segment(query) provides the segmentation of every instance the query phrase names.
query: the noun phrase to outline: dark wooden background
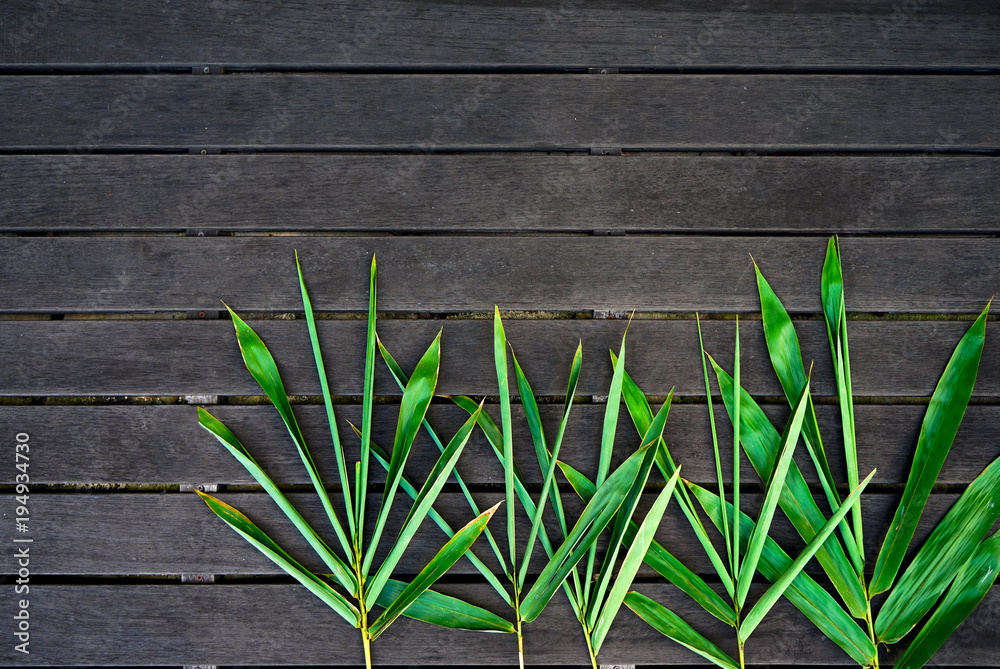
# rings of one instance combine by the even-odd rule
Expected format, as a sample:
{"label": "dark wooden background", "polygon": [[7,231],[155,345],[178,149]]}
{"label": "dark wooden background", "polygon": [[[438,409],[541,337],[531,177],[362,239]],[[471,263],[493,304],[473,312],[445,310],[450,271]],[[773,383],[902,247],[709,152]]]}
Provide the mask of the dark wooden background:
{"label": "dark wooden background", "polygon": [[[196,422],[195,404],[212,404],[282,483],[301,491],[308,483],[280,423],[244,368],[220,299],[248,317],[274,352],[325,473],[333,477],[293,266],[297,248],[314,298],[341,421],[359,416],[368,262],[379,255],[381,336],[409,369],[438,328],[444,327],[441,392],[496,396],[487,318],[495,302],[507,313],[508,335],[539,394],[563,393],[572,349],[583,338],[584,370],[564,457],[583,469],[594,468],[610,367],[607,355],[626,325],[611,316],[635,309],[627,363],[651,396],[679,393],[666,433],[689,478],[708,483],[713,475],[693,313],[706,313],[706,346],[729,364],[734,314],[743,315],[744,382],[778,420],[787,414],[763,346],[750,253],[796,318],[806,357],[816,361],[821,420],[831,445],[839,436],[817,286],[827,236],[841,233],[848,294],[861,468],[880,468],[865,500],[869,554],[874,556],[905,479],[927,397],[969,320],[1000,287],[1000,7],[991,1],[826,2],[513,0],[465,3],[442,0],[351,2],[4,0],[0,8],[0,432],[3,442],[2,575],[2,665],[179,665],[358,664],[362,653],[356,633],[216,519],[188,488],[209,483],[305,557],[265,494]],[[1000,452],[1000,329],[992,316],[975,395],[916,539],[921,540],[967,482]],[[516,659],[513,637],[447,632],[402,620],[376,643],[377,664],[512,664]],[[31,434],[31,656],[13,653],[13,438],[19,431]],[[747,655],[754,664],[846,665],[850,660],[784,601],[750,641]],[[1000,591],[994,591],[935,658],[946,666],[1000,666]],[[603,662],[690,666],[697,659],[623,610],[604,648]],[[559,595],[525,639],[529,663],[572,665],[587,661],[578,625]],[[459,467],[484,504],[502,496],[500,469],[477,434]],[[671,605],[728,648],[732,638],[670,586],[644,571],[638,588]],[[669,513],[658,537],[695,569],[707,571],[682,520]],[[465,561],[440,586],[503,611]],[[399,393],[380,367],[375,436],[388,442]],[[402,570],[417,571],[443,538],[429,523]],[[459,494],[449,488],[437,506],[455,522],[469,517]],[[459,413],[443,400],[430,413],[445,435],[458,426]],[[421,437],[411,470],[418,476],[429,469],[433,446]],[[522,422],[515,436],[524,471],[533,472],[530,442]],[[637,442],[623,411],[618,458]],[[775,531],[790,551],[801,545],[784,525]],[[192,584],[191,574],[214,574],[214,584]],[[318,517],[309,493],[303,495],[305,513]]]}

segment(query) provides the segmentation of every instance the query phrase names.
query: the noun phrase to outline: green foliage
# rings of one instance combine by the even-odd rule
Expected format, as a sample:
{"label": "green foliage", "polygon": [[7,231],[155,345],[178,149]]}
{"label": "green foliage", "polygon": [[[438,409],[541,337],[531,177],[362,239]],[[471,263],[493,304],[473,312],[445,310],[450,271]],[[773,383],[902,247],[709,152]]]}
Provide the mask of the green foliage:
{"label": "green foliage", "polygon": [[[392,572],[427,515],[448,527],[431,508],[467,443],[483,409],[478,406],[446,446],[439,445],[442,453],[419,492],[402,472],[435,390],[440,366],[440,332],[431,343],[404,387],[392,452],[389,457],[370,441],[374,389],[374,354],[376,346],[376,265],[373,257],[370,275],[370,290],[361,436],[361,459],[356,465],[353,497],[312,309],[300,267],[299,280],[309,333],[323,393],[346,511],[347,532],[329,497],[296,418],[273,357],[255,331],[230,309],[240,349],[248,369],[279,413],[297,449],[344,553],[339,556],[307,522],[226,425],[200,408],[199,423],[214,435],[256,479],[326,564],[333,579],[347,594],[307,570],[238,510],[209,495],[199,493],[211,509],[244,538],[362,632],[366,665],[371,666],[369,643],[402,614],[449,628],[513,632],[512,626],[486,610],[428,589],[467,551],[485,529],[497,506],[482,512],[456,533],[447,528],[450,538],[409,585],[391,579]],[[415,501],[380,567],[368,578],[398,486],[405,488]],[[388,473],[372,536],[366,545],[363,521],[367,508],[368,463],[373,451]],[[372,623],[368,613],[376,606],[385,609]]]}

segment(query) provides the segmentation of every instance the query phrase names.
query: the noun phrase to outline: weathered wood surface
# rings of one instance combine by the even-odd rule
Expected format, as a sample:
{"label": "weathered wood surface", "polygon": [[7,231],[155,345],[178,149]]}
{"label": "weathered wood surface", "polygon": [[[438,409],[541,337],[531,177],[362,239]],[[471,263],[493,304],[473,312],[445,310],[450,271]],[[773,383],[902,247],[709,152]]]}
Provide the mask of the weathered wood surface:
{"label": "weathered wood surface", "polygon": [[345,75],[275,74],[254,76],[190,77],[167,75],[49,76],[0,76],[0,97],[10,102],[0,108],[0,127],[6,128],[0,148],[33,151],[58,148],[85,153],[101,150],[162,150],[175,148],[393,150],[587,150],[593,147],[660,150],[894,150],[917,151],[992,150],[1000,141],[1000,78],[983,76],[711,75]]}
{"label": "weathered wood surface", "polygon": [[[92,495],[38,494],[31,496],[31,536],[39,549],[32,563],[32,574],[40,576],[93,575],[164,575],[194,573],[232,575],[284,575],[283,571],[218,519],[195,494],[121,494]],[[322,572],[328,569],[265,493],[215,493],[221,499],[239,509],[311,571]],[[657,532],[657,541],[694,571],[713,577],[712,567],[679,507],[672,502]],[[864,494],[865,554],[871,556],[869,575],[898,503],[898,494]],[[431,520],[427,518],[396,569],[396,574],[414,576],[425,566],[448,538]],[[287,494],[293,504],[333,547],[339,546],[324,511],[314,492]],[[912,556],[956,500],[956,494],[935,494],[929,500],[908,554]],[[434,506],[453,528],[460,528],[475,516],[461,493],[443,493]],[[388,526],[375,559],[380,565],[413,501],[402,492],[393,502]],[[794,556],[805,546],[793,527],[778,513],[770,536]],[[497,574],[503,573],[485,538],[476,543],[473,551]],[[563,496],[568,522],[572,524],[583,508],[569,486],[564,486]],[[503,490],[474,494],[480,511],[503,500]],[[755,518],[762,498],[758,493],[741,495],[741,508]],[[516,517],[521,556],[532,520],[519,511]],[[490,526],[500,546],[504,546],[505,511],[499,510]],[[461,559],[448,574],[470,576],[479,574],[471,562]],[[536,545],[530,573],[538,574],[545,565],[542,548]],[[549,508],[547,520],[550,538],[559,546],[560,533]],[[16,556],[12,553],[2,558],[6,573],[16,573]],[[637,517],[641,520],[656,494],[644,494]],[[373,524],[381,495],[372,494],[371,520]],[[331,500],[340,509],[343,496],[332,490]],[[657,576],[653,570],[643,566],[640,576]],[[814,561],[807,569],[814,574],[823,572]]]}
{"label": "weathered wood surface", "polygon": [[452,68],[456,67],[577,68],[592,66],[681,69],[876,69],[880,68],[993,69],[1000,67],[1000,52],[996,37],[1000,28],[995,5],[988,2],[946,2],[938,0],[902,5],[888,1],[834,5],[815,0],[790,6],[779,2],[714,1],[706,3],[693,0],[665,5],[640,1],[463,3],[458,5],[439,0],[412,4],[394,1],[284,2],[278,7],[262,0],[166,5],[152,1],[85,3],[9,0],[3,4],[0,62],[8,66],[37,65],[43,69],[80,65],[113,67],[224,64],[244,68]]}
{"label": "weathered wood surface", "polygon": [[[32,586],[32,655],[15,658],[20,665],[197,664],[358,664],[362,655],[359,633],[298,585],[233,585],[213,587],[192,585]],[[450,631],[401,618],[373,646],[373,662],[383,665],[455,664],[456,653],[479,664],[513,664],[516,660],[516,641],[512,636]],[[780,600],[746,645],[748,663],[851,665],[851,660],[784,600]],[[525,633],[525,655],[536,664],[585,664],[587,657],[579,626],[563,596],[558,595]],[[601,661],[660,665],[693,663],[691,652],[664,637],[624,609],[606,641]],[[965,666],[995,666],[996,649],[1000,641],[1000,591],[994,589],[935,657],[935,662]],[[671,586],[642,584],[637,589],[670,607],[727,651],[736,653],[731,631]],[[494,591],[487,585],[445,585],[439,589],[504,613]],[[7,611],[15,607],[12,589],[4,587],[0,601]],[[6,662],[15,661],[10,645],[2,651]],[[755,585],[749,597],[758,597],[763,588]]]}
{"label": "weathered wood surface", "polygon": [[[0,406],[0,431],[7,433],[27,432],[31,438],[32,482],[46,485],[119,484],[164,485],[212,483],[234,485],[255,484],[253,478],[197,421],[195,406]],[[925,410],[925,406],[889,405],[860,405],[855,407],[860,471],[878,468],[875,484],[899,484],[906,480]],[[279,414],[271,406],[206,406],[210,412],[228,425],[276,481],[284,485],[311,485]],[[1000,451],[995,435],[1000,419],[1000,407],[975,405],[968,408],[949,456],[936,482],[945,486],[970,482]],[[673,405],[664,432],[672,454],[684,467],[685,479],[712,484],[716,475],[706,408],[702,403]],[[605,404],[575,404],[559,456],[585,472],[596,471]],[[297,406],[295,411],[324,481],[338,481],[324,408],[317,406]],[[457,468],[469,485],[502,485],[502,469],[482,432],[475,430]],[[512,406],[515,455],[527,483],[541,485],[542,479],[521,406]],[[831,467],[839,477],[844,470],[838,407],[820,404],[817,411]],[[443,440],[451,437],[468,415],[462,409],[446,404],[433,404],[427,417]],[[419,481],[428,474],[439,453],[429,438],[421,432],[410,455],[407,472]],[[359,405],[339,405],[335,410],[349,462],[356,459],[357,442],[346,422],[360,425],[361,411]],[[638,435],[624,407],[620,413],[613,463],[618,463],[638,445]],[[396,423],[396,407],[378,406],[374,414],[373,439],[385,447],[391,446]],[[543,404],[540,410],[548,439],[554,438],[563,407]],[[789,413],[782,405],[767,404],[765,410],[780,429]],[[819,483],[803,447],[798,450],[799,464],[808,481]],[[728,421],[716,399],[716,417],[721,435],[729,432]],[[13,485],[15,470],[0,472],[0,484]],[[729,449],[723,449],[724,476],[730,480]],[[382,468],[372,467],[370,481],[383,483]],[[745,483],[757,480],[744,459]],[[487,405],[487,411],[498,419],[497,405]]]}
{"label": "weathered wood surface", "polygon": [[988,156],[860,157],[746,157],[643,154],[621,157],[514,155],[327,155],[231,154],[223,155],[0,155],[0,229],[7,231],[96,231],[141,232],[211,228],[223,231],[454,232],[525,232],[830,233],[994,233],[1000,230],[1000,159]]}
{"label": "weathered wood surface", "polygon": [[[484,237],[469,236],[273,238],[267,237],[113,237],[0,238],[0,254],[7,260],[0,269],[0,282],[20,289],[0,293],[0,310],[11,312],[87,312],[220,310],[222,300],[237,311],[302,311],[301,293],[293,259],[298,249],[314,310],[366,311],[368,300],[368,270],[373,253],[379,260],[379,309],[391,312],[491,312],[495,303],[503,309],[581,312],[602,309],[659,312],[759,312],[759,303],[753,267],[755,261],[790,312],[820,312],[819,275],[826,249],[825,239],[789,237]],[[1000,288],[1000,238],[845,238],[842,249],[850,310],[863,312],[978,313]]]}
{"label": "weathered wood surface", "polygon": [[[148,321],[0,321],[0,340],[7,342],[0,354],[0,396],[105,396],[263,395],[243,365],[230,321]],[[889,321],[855,321],[849,325],[854,393],[858,396],[930,396],[958,341],[971,324],[966,321]],[[564,395],[570,362],[579,341],[583,342],[584,362],[578,389],[580,395],[606,395],[612,377],[608,349],[618,350],[627,322],[615,320],[508,320],[505,325],[509,340],[537,395]],[[411,370],[433,337],[444,328],[439,394],[497,395],[492,348],[492,322],[485,320],[398,319],[379,322],[380,336],[404,370]],[[627,365],[636,382],[649,395],[662,398],[675,386],[679,395],[704,396],[695,322],[691,320],[634,320],[630,326]],[[290,395],[320,395],[305,321],[250,321],[272,352]],[[366,323],[356,320],[332,320],[317,322],[333,395],[360,396]],[[783,394],[771,368],[759,323],[745,323],[741,331],[742,386],[755,395],[779,396]],[[805,360],[815,361],[813,393],[830,396],[835,392],[824,322],[810,319],[796,324]],[[987,353],[983,356],[974,393],[976,397],[1000,397],[1000,357],[993,352],[1000,333],[994,320],[987,323]],[[705,346],[725,368],[730,366],[734,327],[730,321],[704,321]],[[399,395],[400,390],[380,362],[374,379],[376,394]]]}

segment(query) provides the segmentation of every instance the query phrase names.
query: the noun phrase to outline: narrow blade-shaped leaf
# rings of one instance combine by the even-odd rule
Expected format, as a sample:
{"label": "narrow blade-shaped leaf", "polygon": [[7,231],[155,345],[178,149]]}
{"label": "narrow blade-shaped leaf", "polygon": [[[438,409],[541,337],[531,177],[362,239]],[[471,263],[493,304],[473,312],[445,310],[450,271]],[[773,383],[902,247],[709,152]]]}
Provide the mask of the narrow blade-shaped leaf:
{"label": "narrow blade-shaped leaf", "polygon": [[[785,597],[816,625],[818,629],[848,653],[855,661],[864,666],[872,665],[875,654],[875,647],[868,635],[827,590],[822,587],[808,574],[800,572],[785,592]],[[759,572],[773,583],[790,568],[793,561],[775,541],[768,536],[757,567]],[[717,528],[722,521],[721,510],[722,502],[716,494],[689,482],[690,487]],[[754,522],[747,514],[740,512],[739,517],[742,528],[740,549],[744,551],[754,527]],[[726,502],[730,512],[734,512],[733,507]]]}
{"label": "narrow blade-shaped leaf", "polygon": [[255,331],[251,328],[227,305],[236,330],[238,343],[247,368],[278,411],[298,451],[306,470],[346,554],[353,554],[350,543],[336,514],[300,428],[291,406],[275,362],[271,354]]}
{"label": "narrow blade-shaped leaf", "polygon": [[[370,454],[369,449],[374,398],[374,363],[375,359],[377,288],[377,268],[375,255],[373,254],[370,268],[365,363],[362,400],[362,436],[361,455],[357,469],[356,502],[356,530],[354,542],[359,554],[363,542],[364,534],[364,524],[367,502],[368,471]],[[368,574],[365,566],[364,573]]]}
{"label": "narrow blade-shaped leaf", "polygon": [[483,513],[457,532],[439,551],[414,579],[389,605],[370,628],[371,639],[376,638],[424,592],[448,570],[472,545],[481,533],[500,504],[499,503]]}
{"label": "narrow blade-shaped leaf", "polygon": [[[515,629],[512,623],[491,612],[460,599],[428,589],[419,595],[406,609],[402,615],[406,617],[447,628],[489,632],[514,633]],[[377,604],[385,608],[401,596],[409,584],[391,578],[382,590]]]}
{"label": "narrow blade-shaped leaf", "polygon": [[685,621],[661,604],[638,592],[630,592],[625,598],[624,603],[641,618],[661,633],[715,664],[726,669],[739,669],[739,665],[721,649],[695,630]]}
{"label": "narrow blade-shaped leaf", "polygon": [[[737,584],[737,606],[742,609],[766,539],[769,533],[773,516],[784,487],[784,482],[788,472],[795,446],[798,440],[808,404],[809,384],[807,383],[799,400],[785,433],[782,437],[781,455],[770,480],[766,482],[767,488],[765,498],[752,534],[749,541],[744,564],[745,569],[739,576]],[[725,513],[722,520],[725,522]]]}
{"label": "narrow blade-shaped leaf", "polygon": [[[806,382],[806,373],[797,336],[788,313],[756,265],[755,272],[758,286],[765,339],[772,364],[790,406],[794,406]],[[824,450],[811,397],[803,428],[803,436],[808,451],[831,509],[838,509],[841,500]],[[861,562],[861,552],[854,542],[854,536],[845,522],[842,527],[843,538],[856,573],[861,573],[863,566]]]}
{"label": "narrow blade-shaped leaf", "polygon": [[878,556],[871,585],[872,594],[883,592],[892,585],[916,528],[932,487],[949,452],[973,391],[985,340],[985,325],[989,304],[961,339],[938,382],[925,414],[911,468],[903,494]]}
{"label": "narrow blade-shaped leaf", "polygon": [[[653,540],[644,558],[645,563],[688,595],[703,607],[708,612],[723,622],[735,627],[736,623],[736,614],[722,597],[707,585],[703,579],[684,565],[661,545]],[[560,461],[558,465],[574,490],[585,503],[589,502],[596,489],[588,478],[570,465]],[[624,545],[630,547],[639,526],[631,520],[624,537]]]}
{"label": "narrow blade-shaped leaf", "polygon": [[196,490],[198,494],[214,512],[250,543],[355,627],[360,623],[360,615],[357,609],[344,597],[328,584],[307,570],[265,534],[240,511],[216,498]]}
{"label": "narrow blade-shaped leaf", "polygon": [[[712,442],[718,489],[720,496],[724,495],[724,484],[719,445],[707,365],[706,356],[699,317],[697,323],[699,342],[699,349],[702,366]],[[724,517],[722,527],[722,533],[724,537],[729,566],[729,577],[736,579],[737,571],[735,562],[736,554],[732,547],[733,545],[728,522]],[[738,457],[734,462],[734,472],[738,467],[739,461]],[[722,506],[722,513],[726,515],[726,509]]]}
{"label": "narrow blade-shaped leaf", "polygon": [[[745,389],[741,389],[741,439],[745,453],[762,480],[770,480],[780,452],[781,436],[757,404]],[[826,518],[813,498],[808,486],[796,463],[792,461],[785,479],[785,486],[778,504],[802,538],[808,543],[825,523]],[[866,615],[867,603],[857,573],[845,554],[843,546],[835,537],[820,548],[817,554],[817,559],[844,600],[852,616],[862,618]],[[731,377],[713,361],[723,399],[732,418],[733,383]]]}
{"label": "narrow blade-shaped leaf", "polygon": [[[363,574],[368,574],[382,534],[410,449],[423,421],[437,385],[440,363],[440,345],[441,333],[439,332],[418,363],[407,385],[401,400],[393,450],[391,454],[390,465],[374,532],[364,559]],[[370,448],[370,441],[363,446],[366,451]]]}
{"label": "narrow blade-shaped leaf", "polygon": [[335,579],[352,594],[356,594],[358,590],[356,578],[350,569],[305,520],[273,481],[260,466],[231,430],[211,414],[199,407],[198,412],[200,425],[214,435],[247,470],[276,503],[332,572]]}
{"label": "narrow blade-shaped leaf", "polygon": [[973,555],[958,572],[945,597],[905,652],[894,664],[894,669],[917,669],[924,666],[943,644],[983,599],[1000,573],[1000,533],[997,533],[981,543]]}
{"label": "narrow blade-shaped leaf", "polygon": [[881,609],[875,622],[875,630],[880,640],[891,644],[906,635],[931,608],[962,566],[969,558],[1000,516],[1000,458],[997,458],[971,483],[933,531],[891,591]]}
{"label": "narrow blade-shaped leaf", "polygon": [[376,602],[382,588],[389,578],[449,477],[470,437],[478,416],[478,412],[471,416],[456,433],[434,465],[402,525],[401,529],[386,558],[366,588],[366,605],[370,607]]}
{"label": "narrow blade-shaped leaf", "polygon": [[742,621],[739,631],[740,641],[745,641],[759,624],[805,566],[850,510],[850,506],[860,495],[877,471],[873,470],[850,495],[845,502],[807,545],[791,565],[771,586],[758,601]]}
{"label": "narrow blade-shaped leaf", "polygon": [[494,357],[501,408],[504,478],[505,486],[505,505],[511,577],[516,586],[517,571],[514,498],[514,464],[512,438],[512,427],[507,356],[507,341],[498,306],[495,304],[494,323]]}
{"label": "narrow blade-shaped leaf", "polygon": [[320,382],[339,475],[344,498],[348,527],[351,537],[356,536],[355,521],[350,483],[336,421],[328,379],[318,337],[314,314],[302,271],[296,250],[295,256],[301,295],[314,357]]}
{"label": "narrow blade-shaped leaf", "polygon": [[597,491],[566,538],[545,567],[523,600],[520,611],[524,622],[531,622],[539,615],[573,568],[596,541],[599,535],[618,511],[636,479],[646,479],[652,466],[655,453],[650,445],[638,450],[621,464]]}
{"label": "narrow blade-shaped leaf", "polygon": [[633,538],[611,589],[598,617],[592,633],[592,644],[595,655],[599,652],[608,631],[620,608],[622,603],[651,544],[671,496],[679,478],[680,468],[678,468],[657,497]]}

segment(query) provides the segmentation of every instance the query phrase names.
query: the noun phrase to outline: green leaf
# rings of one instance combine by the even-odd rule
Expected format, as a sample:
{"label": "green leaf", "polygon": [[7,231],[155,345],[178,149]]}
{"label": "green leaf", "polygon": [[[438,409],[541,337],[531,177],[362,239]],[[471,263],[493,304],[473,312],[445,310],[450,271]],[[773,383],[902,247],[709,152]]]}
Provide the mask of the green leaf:
{"label": "green leaf", "polygon": [[[709,587],[703,579],[688,568],[657,542],[653,540],[644,558],[645,563],[691,597],[711,614],[720,620],[734,627],[736,623],[736,614],[722,597]],[[569,465],[560,461],[558,465],[570,484],[585,503],[590,501],[596,489],[592,482],[584,475]],[[624,539],[625,545],[630,546],[638,527],[634,521],[630,521]]]}
{"label": "green leaf", "polygon": [[494,357],[501,408],[503,454],[507,531],[511,574],[510,578],[517,586],[517,573],[514,496],[514,465],[512,439],[512,427],[507,356],[506,351],[507,346],[505,333],[498,306],[495,304],[494,325]]}
{"label": "green leaf", "polygon": [[[587,626],[593,629],[613,571],[617,560],[628,524],[637,506],[648,475],[648,471],[637,478],[629,490],[617,514],[597,582],[589,608],[587,619]],[[640,448],[649,447],[654,450],[654,461],[656,444],[660,443],[672,400],[669,396],[643,436]]]}
{"label": "green leaf", "polygon": [[477,412],[471,416],[456,433],[433,467],[402,525],[401,529],[386,558],[366,588],[366,606],[370,607],[374,605],[384,584],[389,578],[429,511],[455,466],[459,457],[470,437],[478,416]]}
{"label": "green leaf", "polygon": [[198,411],[200,425],[214,435],[247,470],[276,503],[332,572],[333,577],[352,594],[358,593],[358,586],[354,574],[307,522],[259,465],[253,457],[227,426],[199,406]]}
{"label": "green leaf", "polygon": [[409,606],[450,568],[455,562],[465,554],[485,528],[488,522],[500,504],[499,503],[471,521],[450,539],[402,592],[394,599],[380,616],[369,628],[371,639],[377,638],[392,622],[406,611]]}
{"label": "green leaf", "polygon": [[[858,485],[858,468],[852,386],[851,381],[847,332],[846,305],[844,295],[843,278],[839,250],[839,241],[833,236],[829,241],[821,279],[821,292],[827,333],[833,361],[841,417],[848,485],[852,489]],[[854,533],[854,543],[860,552],[851,557],[856,565],[865,563],[861,503],[860,499],[852,510],[852,525]]]}
{"label": "green leaf", "polygon": [[[378,347],[383,359],[400,389],[404,391],[409,378],[382,343],[380,339],[376,337]],[[478,516],[481,512],[469,489],[456,468],[453,473],[462,493],[474,515]],[[502,567],[506,572],[505,561],[489,527],[483,532],[490,546]],[[427,419],[425,418],[422,425],[437,447],[439,451],[443,452],[445,447],[438,435]],[[471,406],[470,413],[475,412],[477,408],[476,404],[470,400]],[[493,574],[480,569],[483,574],[489,579]],[[401,484],[406,482],[407,478],[404,473]],[[509,597],[502,588],[501,593],[505,597]],[[450,537],[453,533],[449,529],[446,531]],[[472,561],[475,565],[478,558]]]}
{"label": "green leaf", "polygon": [[346,464],[337,427],[329,385],[321,350],[313,311],[296,250],[295,256],[301,295],[311,343],[320,383],[329,425],[343,493],[349,532],[352,536],[356,536],[355,521],[350,484],[346,468]]}
{"label": "green leaf", "polygon": [[[403,615],[424,622],[448,628],[488,632],[515,633],[514,626],[510,622],[491,612],[457,598],[428,589],[419,595],[406,609]],[[378,606],[387,607],[402,594],[409,584],[391,578],[382,590],[378,602]]]}
{"label": "green leaf", "polygon": [[565,540],[547,564],[523,600],[520,610],[523,622],[531,622],[539,615],[570,572],[595,542],[600,534],[618,511],[636,479],[646,480],[652,466],[655,453],[650,445],[639,449],[617,468],[598,490],[594,497],[588,504]]}
{"label": "green leaf", "polygon": [[958,572],[946,596],[902,656],[894,664],[894,669],[917,669],[924,666],[945,641],[969,615],[986,595],[1000,572],[1000,532],[981,543],[973,555]]}
{"label": "green leaf", "polygon": [[307,570],[265,534],[240,511],[216,498],[196,490],[198,494],[214,512],[250,543],[355,627],[360,624],[360,615],[357,609],[344,597],[329,585]]}
{"label": "green leaf", "polygon": [[240,349],[248,370],[261,387],[279,413],[293,441],[329,519],[346,554],[352,555],[353,551],[330,500],[292,409],[274,359],[258,335],[226,304],[234,324]]}
{"label": "green leaf", "polygon": [[[363,574],[367,575],[376,552],[410,449],[423,421],[433,396],[437,384],[440,362],[440,346],[441,332],[439,332],[418,363],[406,387],[401,401],[389,471],[387,477],[374,532],[364,559]],[[370,440],[362,446],[366,452],[369,448]]]}
{"label": "green leaf", "polygon": [[630,592],[623,602],[641,618],[661,633],[715,664],[726,669],[739,669],[739,665],[722,650],[695,630],[685,621],[661,604],[638,592]]}
{"label": "green leaf", "polygon": [[788,569],[776,580],[746,616],[742,622],[739,631],[740,640],[745,642],[746,640],[801,571],[850,510],[850,506],[861,494],[874,475],[876,470],[872,471],[852,492],[845,502],[833,515],[814,538],[810,541]]}
{"label": "green leaf", "polygon": [[875,622],[875,630],[880,641],[892,643],[904,637],[930,609],[961,567],[965,564],[1000,516],[1000,458],[997,458],[970,484],[927,539],[886,599]]}
{"label": "green leaf", "polygon": [[[875,655],[875,647],[868,635],[842,607],[832,595],[807,574],[802,572],[791,582],[784,596],[805,615],[829,638],[842,648],[862,666],[872,665]],[[764,577],[773,582],[787,572],[793,561],[778,544],[768,537],[765,542],[757,568]],[[713,522],[718,528],[722,520],[721,510],[722,502],[717,495],[694,484],[688,483],[690,487]],[[756,524],[746,513],[740,512],[739,517],[742,528],[740,549],[744,551]],[[730,512],[735,514],[735,509],[726,502]]]}
{"label": "green leaf", "polygon": [[[778,457],[781,437],[762,410],[745,389],[741,389],[741,439],[745,453],[762,480],[770,480]],[[826,519],[813,497],[806,482],[796,464],[793,460],[786,477],[779,505],[799,534],[808,543],[825,523]],[[817,553],[817,559],[844,600],[852,616],[862,618],[866,615],[867,603],[857,572],[849,561],[840,542],[835,539],[823,545]],[[721,394],[732,419],[733,382],[731,377],[712,360],[719,382]]]}
{"label": "green leaf", "polygon": [[[754,263],[760,299],[764,333],[771,362],[790,406],[799,398],[807,379],[798,339],[790,318],[779,299]],[[840,504],[840,497],[824,450],[812,401],[810,396],[808,410],[803,426],[803,434],[809,454],[817,471],[823,491],[832,510],[836,510]],[[861,560],[862,551],[855,545],[854,536],[845,522],[842,527],[843,538],[856,573],[860,575],[863,571]]]}
{"label": "green leaf", "polygon": [[960,341],[939,380],[925,414],[909,476],[898,508],[885,538],[877,560],[871,585],[872,595],[888,590],[894,581],[932,488],[954,440],[974,387],[985,339],[985,323],[989,308],[989,303]]}
{"label": "green leaf", "polygon": [[[759,516],[749,540],[743,571],[740,575],[737,584],[737,606],[742,609],[766,539],[768,535],[775,510],[782,492],[795,447],[799,437],[809,399],[809,384],[808,381],[799,399],[791,419],[782,438],[781,455],[770,480],[766,482],[766,494]],[[723,519],[725,523],[725,513]]]}
{"label": "green leaf", "polygon": [[620,608],[622,603],[651,544],[679,477],[680,469],[678,468],[657,497],[653,505],[633,537],[618,574],[598,617],[592,633],[592,645],[595,655],[599,652],[608,631]]}
{"label": "green leaf", "polygon": [[[364,524],[367,502],[368,471],[370,454],[369,447],[371,436],[371,426],[374,398],[374,360],[376,333],[376,318],[377,272],[375,255],[373,254],[370,268],[369,303],[367,323],[365,366],[362,401],[362,440],[360,460],[357,469],[357,482],[355,490],[356,500],[356,533],[354,539],[356,550],[360,555],[364,534]],[[363,573],[367,575],[371,559],[365,564]]]}

